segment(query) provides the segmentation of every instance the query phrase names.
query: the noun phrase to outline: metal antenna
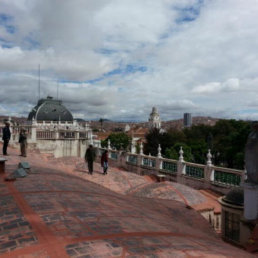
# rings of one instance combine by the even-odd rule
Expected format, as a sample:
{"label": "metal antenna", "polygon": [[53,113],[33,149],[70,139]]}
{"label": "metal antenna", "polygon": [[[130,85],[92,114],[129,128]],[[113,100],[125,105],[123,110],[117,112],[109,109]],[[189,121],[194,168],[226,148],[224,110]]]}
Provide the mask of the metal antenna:
{"label": "metal antenna", "polygon": [[59,97],[59,81],[57,79],[57,100]]}
{"label": "metal antenna", "polygon": [[38,70],[38,88],[39,100],[40,98],[40,65],[39,63]]}

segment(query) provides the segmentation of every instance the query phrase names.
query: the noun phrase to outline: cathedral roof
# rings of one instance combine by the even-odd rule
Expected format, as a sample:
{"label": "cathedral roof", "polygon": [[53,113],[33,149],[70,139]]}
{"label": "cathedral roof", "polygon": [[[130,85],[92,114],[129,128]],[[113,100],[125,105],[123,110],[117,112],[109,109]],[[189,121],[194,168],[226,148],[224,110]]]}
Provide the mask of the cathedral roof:
{"label": "cathedral roof", "polygon": [[37,121],[73,121],[73,117],[70,111],[63,105],[61,100],[57,100],[52,98],[53,97],[48,97],[45,99],[40,99],[37,104],[28,115],[28,120],[32,120],[34,119]]}

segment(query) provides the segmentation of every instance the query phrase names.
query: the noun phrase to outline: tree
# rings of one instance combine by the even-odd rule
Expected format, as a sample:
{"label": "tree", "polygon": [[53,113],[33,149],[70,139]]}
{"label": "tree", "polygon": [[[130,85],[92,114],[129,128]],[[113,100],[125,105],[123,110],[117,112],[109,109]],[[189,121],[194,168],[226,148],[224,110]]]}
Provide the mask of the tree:
{"label": "tree", "polygon": [[145,136],[147,142],[146,143],[144,146],[144,152],[145,154],[149,154],[149,152],[152,156],[156,156],[158,151],[157,151],[159,143],[160,145],[162,135],[159,130],[160,129],[154,128],[152,129],[151,129],[149,133]]}
{"label": "tree", "polygon": [[190,147],[184,143],[176,143],[175,145],[171,147],[166,149],[165,152],[165,157],[167,158],[174,159],[178,160],[179,159],[179,155],[180,147],[182,147],[184,154],[183,153],[184,159],[185,161],[192,162],[193,160],[193,156]]}
{"label": "tree", "polygon": [[251,130],[250,124],[249,122],[233,120],[219,120],[215,126],[199,125],[184,129],[180,131],[173,129],[169,130],[168,132],[162,133],[157,129],[151,130],[146,136],[147,143],[145,144],[144,153],[147,154],[157,155],[158,144],[160,144],[162,149],[162,155],[168,158],[177,159],[180,146],[182,144],[185,154],[185,160],[191,161],[196,163],[205,164],[207,159],[206,156],[209,148],[213,156],[213,163],[216,165],[239,169],[243,169],[244,165],[244,150],[247,138]]}
{"label": "tree", "polygon": [[108,145],[108,140],[110,140],[111,149],[112,148],[114,148],[118,150],[127,150],[131,142],[131,137],[124,133],[112,133],[101,143],[102,147],[107,147]]}

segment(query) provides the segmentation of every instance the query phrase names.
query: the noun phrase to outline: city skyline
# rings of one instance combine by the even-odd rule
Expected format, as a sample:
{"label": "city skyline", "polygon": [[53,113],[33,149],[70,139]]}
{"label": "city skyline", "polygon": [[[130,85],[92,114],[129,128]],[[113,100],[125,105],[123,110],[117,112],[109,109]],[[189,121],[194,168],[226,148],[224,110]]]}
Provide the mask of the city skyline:
{"label": "city skyline", "polygon": [[114,0],[108,1],[100,0],[90,1],[48,0],[44,1],[30,0],[0,0],[0,115],[26,116],[38,102],[38,65],[41,65],[41,97],[57,96],[57,86],[59,90],[59,97],[76,118],[92,119],[103,118],[113,120],[136,121],[146,121],[153,106],[157,107],[162,120],[166,120],[182,118],[182,113],[191,113],[195,116],[202,115],[223,118],[250,119],[257,120],[258,116],[256,96],[258,96],[258,55],[257,51],[258,35],[258,4],[256,0],[243,1],[239,0],[218,1],[202,0],[162,0],[158,1]]}

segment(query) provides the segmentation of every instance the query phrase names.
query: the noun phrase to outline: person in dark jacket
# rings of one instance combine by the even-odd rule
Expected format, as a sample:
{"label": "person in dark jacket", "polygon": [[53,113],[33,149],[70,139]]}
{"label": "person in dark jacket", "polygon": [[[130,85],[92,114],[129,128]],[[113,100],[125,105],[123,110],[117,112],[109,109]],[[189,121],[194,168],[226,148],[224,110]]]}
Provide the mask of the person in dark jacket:
{"label": "person in dark jacket", "polygon": [[85,160],[88,164],[88,166],[89,174],[93,174],[93,163],[95,159],[96,156],[95,151],[95,150],[92,145],[89,145],[89,146],[86,151],[85,156]]}
{"label": "person in dark jacket", "polygon": [[103,168],[103,173],[104,175],[107,174],[108,166],[108,152],[109,151],[105,150],[101,157],[101,165]]}
{"label": "person in dark jacket", "polygon": [[2,139],[4,143],[3,144],[3,155],[8,155],[7,153],[7,149],[9,142],[9,141],[11,137],[10,124],[9,122],[5,122],[5,127],[3,128],[3,132]]}
{"label": "person in dark jacket", "polygon": [[20,156],[26,157],[27,141],[27,139],[26,130],[22,128],[20,132],[19,137],[20,148],[21,154]]}

